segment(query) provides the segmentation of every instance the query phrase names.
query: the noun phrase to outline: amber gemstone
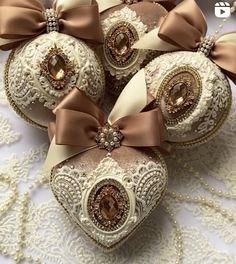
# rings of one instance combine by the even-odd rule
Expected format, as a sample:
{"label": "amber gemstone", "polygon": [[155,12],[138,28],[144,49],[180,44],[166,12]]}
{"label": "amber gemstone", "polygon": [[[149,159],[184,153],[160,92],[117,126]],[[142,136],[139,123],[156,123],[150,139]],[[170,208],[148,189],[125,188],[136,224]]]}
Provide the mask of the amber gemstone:
{"label": "amber gemstone", "polygon": [[115,198],[110,195],[107,195],[103,197],[100,202],[100,210],[102,215],[104,219],[109,220],[113,220],[118,213],[118,204]]}
{"label": "amber gemstone", "polygon": [[66,63],[63,57],[59,55],[55,55],[51,56],[48,62],[48,69],[50,74],[53,79],[58,81],[63,80],[66,74]]}
{"label": "amber gemstone", "polygon": [[188,97],[188,86],[184,83],[181,82],[174,85],[172,89],[170,91],[168,100],[169,104],[175,107],[178,107],[184,104],[186,101]]}
{"label": "amber gemstone", "polygon": [[122,33],[120,33],[116,36],[114,45],[115,51],[118,55],[122,55],[126,54],[129,50],[130,43],[129,38],[126,34]]}

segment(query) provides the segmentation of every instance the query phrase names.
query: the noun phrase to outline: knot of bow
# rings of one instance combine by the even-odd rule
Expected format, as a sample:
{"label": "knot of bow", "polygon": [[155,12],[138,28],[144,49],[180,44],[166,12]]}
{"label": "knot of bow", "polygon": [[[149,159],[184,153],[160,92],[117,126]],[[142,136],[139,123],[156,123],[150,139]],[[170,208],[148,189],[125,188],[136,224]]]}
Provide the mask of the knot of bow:
{"label": "knot of bow", "polygon": [[[105,115],[97,105],[96,105],[85,95],[79,89],[75,88],[58,106],[54,111],[56,115],[56,122],[50,123],[49,128],[49,135],[51,139],[55,136],[55,145],[62,145],[75,146],[84,150],[95,146],[100,147],[102,142],[98,142],[98,134],[103,132],[102,128],[111,128],[113,132],[122,135],[119,139],[120,145],[132,147],[159,147],[165,149],[167,145],[166,141],[167,135],[162,114],[160,109],[156,107],[155,100],[151,100],[141,113],[123,117],[113,123],[107,123]],[[104,138],[109,145],[113,139],[105,136],[104,134]],[[108,150],[110,149],[103,146]]]}

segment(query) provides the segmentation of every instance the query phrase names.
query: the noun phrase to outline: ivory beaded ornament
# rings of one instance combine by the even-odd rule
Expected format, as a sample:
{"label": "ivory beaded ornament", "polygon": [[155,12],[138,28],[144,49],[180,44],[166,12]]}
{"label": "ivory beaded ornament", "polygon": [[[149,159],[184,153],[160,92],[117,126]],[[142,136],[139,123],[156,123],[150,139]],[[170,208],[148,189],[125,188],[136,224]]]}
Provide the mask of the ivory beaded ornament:
{"label": "ivory beaded ornament", "polygon": [[168,141],[178,147],[189,147],[205,142],[215,135],[226,119],[231,108],[232,94],[230,85],[227,76],[235,83],[236,79],[235,65],[236,63],[235,57],[236,51],[236,33],[231,33],[220,36],[206,37],[207,27],[204,16],[194,0],[186,0],[173,9],[161,23],[160,27],[147,34],[134,45],[133,48],[142,49],[160,50],[169,52],[153,60],[135,76],[127,86],[138,85],[144,90],[148,91],[156,98],[156,102],[162,111],[167,129],[168,133]]}
{"label": "ivory beaded ornament", "polygon": [[[62,101],[56,109],[56,123],[48,126],[52,140],[45,166],[46,171],[50,173],[50,182],[52,190],[56,198],[71,218],[95,243],[106,251],[110,251],[118,247],[134,233],[137,228],[160,202],[164,196],[167,186],[168,175],[165,163],[160,153],[154,152],[150,147],[166,148],[164,143],[166,133],[161,113],[152,103],[148,104],[148,111],[140,112],[147,104],[147,95],[142,96],[141,102],[134,102],[125,108],[126,102],[121,98],[114,107],[106,123],[104,114],[81,92],[75,89]],[[141,121],[145,127],[140,128]],[[159,133],[155,133],[158,127]],[[75,102],[81,102],[76,105]]]}
{"label": "ivory beaded ornament", "polygon": [[101,21],[105,39],[103,47],[99,47],[98,53],[104,65],[105,73],[106,77],[107,91],[114,95],[118,96],[125,86],[135,73],[147,64],[147,63],[158,55],[160,55],[160,51],[136,50],[131,48],[133,44],[148,32],[157,27],[157,20],[163,16],[167,15],[168,11],[174,7],[174,1],[171,0],[167,1],[126,1],[118,0],[108,1],[98,0],[99,8],[101,15]]}
{"label": "ivory beaded ornament", "polygon": [[[14,110],[24,119],[33,125],[45,130],[49,122],[53,120],[53,115],[52,111],[57,105],[75,86],[86,93],[93,101],[99,104],[103,98],[105,85],[104,72],[100,61],[94,52],[86,43],[92,41],[98,44],[103,41],[103,37],[99,22],[99,18],[98,7],[95,1],[87,0],[78,0],[71,2],[58,0],[53,3],[53,8],[49,9],[45,9],[40,2],[35,0],[32,4],[26,3],[25,9],[20,7],[16,2],[14,6],[17,15],[7,16],[1,15],[0,22],[1,33],[8,29],[3,28],[4,24],[11,23],[15,24],[21,22],[23,29],[15,28],[15,35],[12,33],[13,40],[4,39],[6,34],[0,34],[0,45],[2,49],[7,50],[13,48],[7,63],[5,73],[5,88],[8,99]],[[34,18],[33,24],[27,27],[27,23]],[[0,13],[4,13],[4,7],[1,7]],[[20,34],[17,36],[17,29],[22,35],[22,39]],[[84,14],[88,17],[85,21]]]}

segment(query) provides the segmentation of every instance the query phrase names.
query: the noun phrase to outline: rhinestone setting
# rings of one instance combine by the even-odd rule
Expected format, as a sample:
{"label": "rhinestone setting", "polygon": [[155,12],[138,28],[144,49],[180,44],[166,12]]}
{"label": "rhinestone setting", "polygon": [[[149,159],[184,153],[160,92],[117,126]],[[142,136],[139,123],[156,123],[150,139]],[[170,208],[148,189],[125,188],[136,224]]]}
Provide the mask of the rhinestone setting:
{"label": "rhinestone setting", "polygon": [[66,85],[69,81],[71,77],[75,74],[74,67],[72,63],[62,50],[56,47],[53,47],[46,56],[42,63],[40,65],[41,71],[41,75],[43,75],[48,80],[55,90],[61,90],[65,89]]}
{"label": "rhinestone setting", "polygon": [[173,114],[178,112],[188,106],[190,106],[194,103],[195,95],[194,97],[194,92],[192,88],[192,82],[190,78],[189,79],[187,75],[177,79],[176,79],[170,82],[166,91],[164,94],[165,101],[166,105],[166,108],[169,114]]}
{"label": "rhinestone setting", "polygon": [[196,107],[200,99],[202,92],[202,82],[200,77],[198,73],[194,68],[187,66],[177,68],[167,75],[161,83],[159,91],[157,95],[157,105],[161,108],[166,120],[166,125],[175,125],[189,117],[192,113]]}
{"label": "rhinestone setting", "polygon": [[88,213],[93,223],[100,229],[107,232],[111,232],[116,230],[120,228],[125,222],[127,220],[130,206],[129,198],[127,193],[125,189],[122,184],[117,181],[113,179],[105,179],[95,185],[90,194],[88,199],[88,203],[87,207],[88,209]]}
{"label": "rhinestone setting", "polygon": [[138,34],[134,26],[129,23],[125,22],[121,22],[110,29],[105,40],[104,51],[107,58],[109,62],[110,63],[116,67],[125,67],[129,65],[134,62],[138,54],[138,50],[131,49],[133,45],[139,38]]}
{"label": "rhinestone setting", "polygon": [[122,141],[124,137],[117,126],[112,126],[107,123],[106,123],[104,127],[100,127],[98,128],[98,132],[95,139],[100,149],[105,149],[110,152],[116,148],[119,148],[121,145],[121,141]]}

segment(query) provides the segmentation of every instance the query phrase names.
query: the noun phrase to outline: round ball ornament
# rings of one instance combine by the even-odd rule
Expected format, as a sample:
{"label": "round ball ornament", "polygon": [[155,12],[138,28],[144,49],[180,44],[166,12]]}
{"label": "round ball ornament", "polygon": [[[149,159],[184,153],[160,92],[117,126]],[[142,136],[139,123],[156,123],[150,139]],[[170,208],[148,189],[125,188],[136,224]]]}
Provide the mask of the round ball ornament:
{"label": "round ball ornament", "polygon": [[[7,97],[14,110],[25,120],[37,127],[45,129],[50,121],[53,121],[54,116],[52,111],[65,96],[70,93],[73,87],[77,87],[84,92],[96,103],[101,103],[104,94],[105,80],[103,68],[100,61],[94,52],[85,42],[92,40],[99,44],[103,39],[102,33],[99,23],[99,16],[97,4],[93,2],[90,6],[86,1],[79,0],[69,4],[59,0],[54,2],[52,9],[45,9],[40,2],[35,1],[29,6],[25,3],[26,7],[20,8],[18,4],[0,7],[1,12],[10,7],[18,11],[17,16],[1,16],[0,20],[9,23],[15,24],[23,21],[24,28],[21,36],[11,33],[15,41],[0,39],[1,48],[6,50],[13,48],[8,60],[5,71],[5,88]],[[84,33],[84,28],[80,28],[80,23],[83,19],[82,13],[84,9],[85,16],[92,19],[83,25],[88,31]],[[27,26],[27,21],[34,18],[33,24]],[[25,37],[26,32],[32,36]],[[77,10],[78,17],[73,13]],[[1,30],[10,30],[14,30],[10,28]],[[23,16],[26,11],[27,15]],[[15,30],[17,33],[17,26]]]}
{"label": "round ball ornament", "polygon": [[164,55],[154,60],[145,68],[146,72],[146,85],[149,92],[156,97],[157,103],[161,109],[165,119],[168,132],[168,140],[178,146],[191,146],[199,143],[203,143],[215,135],[226,119],[229,113],[231,107],[232,95],[230,84],[226,77],[219,68],[201,53],[197,52],[191,52],[183,51]]}
{"label": "round ball ornament", "polygon": [[236,50],[236,33],[225,34],[219,37],[206,37],[207,26],[203,15],[200,9],[193,0],[187,0],[178,5],[164,20],[159,29],[156,30],[155,34],[148,34],[134,45],[137,49],[146,47],[170,52],[155,59],[136,75],[128,86],[138,84],[150,93],[156,98],[156,102],[162,111],[167,129],[168,133],[168,141],[178,147],[189,147],[206,142],[216,134],[228,116],[231,107],[232,99],[231,87],[227,77],[231,78],[235,83],[236,79],[236,62],[235,58]]}
{"label": "round ball ornament", "polygon": [[157,22],[159,18],[166,16],[169,10],[174,7],[174,1],[123,1],[117,0],[113,1],[109,1],[98,0],[99,8],[101,15],[101,21],[105,39],[103,47],[99,48],[98,52],[104,65],[106,77],[107,88],[108,92],[118,96],[125,86],[135,73],[148,63],[151,60],[161,53],[157,51],[139,50],[132,48],[133,44],[147,33],[157,27]]}

